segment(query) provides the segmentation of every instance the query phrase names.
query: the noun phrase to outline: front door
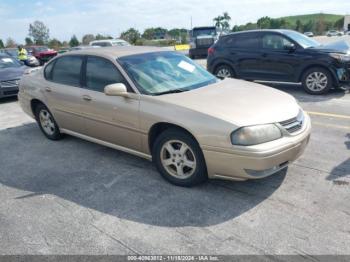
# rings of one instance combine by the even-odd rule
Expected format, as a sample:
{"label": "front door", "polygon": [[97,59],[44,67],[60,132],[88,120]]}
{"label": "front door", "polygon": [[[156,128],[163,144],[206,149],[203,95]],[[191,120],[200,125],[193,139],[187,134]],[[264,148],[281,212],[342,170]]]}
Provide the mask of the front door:
{"label": "front door", "polygon": [[282,81],[294,81],[295,77],[295,73],[298,69],[301,61],[300,57],[298,54],[298,50],[291,50],[286,47],[290,46],[289,47],[293,44],[290,40],[283,36],[279,34],[275,33],[265,33],[262,38],[261,70],[262,78],[259,80]]}
{"label": "front door", "polygon": [[82,110],[84,115],[87,128],[87,132],[88,136],[107,142],[139,151],[141,147],[141,134],[139,131],[139,103],[140,105],[139,95],[134,93],[130,90],[129,97],[111,96],[104,95],[104,86],[115,83],[123,83],[128,86],[126,81],[117,68],[111,61],[100,57],[88,56],[86,60],[85,75],[84,86],[82,90],[82,97],[84,101]]}

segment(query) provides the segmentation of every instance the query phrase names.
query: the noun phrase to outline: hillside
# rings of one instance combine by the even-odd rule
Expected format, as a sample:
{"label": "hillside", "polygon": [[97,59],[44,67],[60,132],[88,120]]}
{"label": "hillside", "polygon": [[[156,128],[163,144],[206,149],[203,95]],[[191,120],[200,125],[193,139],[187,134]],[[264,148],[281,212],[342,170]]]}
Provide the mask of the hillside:
{"label": "hillside", "polygon": [[323,22],[329,22],[333,24],[337,21],[343,17],[343,15],[330,14],[318,13],[316,14],[301,15],[293,16],[281,17],[281,19],[285,19],[288,23],[292,24],[296,24],[296,21],[299,20],[304,24],[310,21],[318,21],[322,19],[325,21]]}

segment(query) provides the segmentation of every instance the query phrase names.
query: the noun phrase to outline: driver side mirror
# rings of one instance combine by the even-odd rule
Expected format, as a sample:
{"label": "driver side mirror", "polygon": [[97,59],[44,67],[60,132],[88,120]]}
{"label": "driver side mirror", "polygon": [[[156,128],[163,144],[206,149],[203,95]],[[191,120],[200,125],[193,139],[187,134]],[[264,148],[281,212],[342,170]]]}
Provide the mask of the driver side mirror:
{"label": "driver side mirror", "polygon": [[289,51],[292,52],[296,50],[296,48],[295,44],[291,43],[287,43],[289,44],[284,45],[284,49]]}
{"label": "driver side mirror", "polygon": [[117,96],[128,97],[128,93],[125,84],[121,83],[114,83],[116,84],[112,84],[105,86],[104,91],[105,94],[109,96]]}

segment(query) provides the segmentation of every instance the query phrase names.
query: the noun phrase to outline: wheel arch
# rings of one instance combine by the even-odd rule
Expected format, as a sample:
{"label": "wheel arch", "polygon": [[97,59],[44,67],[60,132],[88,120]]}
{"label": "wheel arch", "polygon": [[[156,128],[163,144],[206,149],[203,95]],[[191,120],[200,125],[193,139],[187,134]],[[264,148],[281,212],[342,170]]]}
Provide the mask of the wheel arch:
{"label": "wheel arch", "polygon": [[166,130],[173,128],[181,131],[189,135],[198,145],[200,147],[199,143],[195,136],[188,130],[187,129],[176,124],[171,123],[167,122],[158,122],[151,126],[148,133],[148,143],[149,151],[152,155],[154,144],[158,136]]}
{"label": "wheel arch", "polygon": [[328,71],[331,74],[333,82],[335,85],[339,85],[339,80],[337,78],[336,73],[327,66],[322,64],[311,64],[309,65],[308,65],[301,70],[298,78],[298,82],[301,82],[304,74],[305,74],[306,71],[312,68],[321,68]]}
{"label": "wheel arch", "polygon": [[212,71],[213,74],[215,74],[215,72],[219,66],[225,65],[229,66],[232,70],[235,76],[237,76],[237,72],[235,68],[235,67],[232,62],[231,62],[226,59],[221,59],[223,60],[218,60],[215,62],[214,63]]}
{"label": "wheel arch", "polygon": [[47,107],[45,104],[45,103],[38,99],[35,98],[30,101],[31,110],[34,116],[35,116],[35,110],[38,105],[41,104]]}

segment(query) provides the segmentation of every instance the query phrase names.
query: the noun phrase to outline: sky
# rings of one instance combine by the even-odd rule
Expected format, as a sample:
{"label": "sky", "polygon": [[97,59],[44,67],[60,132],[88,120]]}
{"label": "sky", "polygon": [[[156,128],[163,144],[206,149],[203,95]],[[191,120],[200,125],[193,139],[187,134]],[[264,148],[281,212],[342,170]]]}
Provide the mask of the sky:
{"label": "sky", "polygon": [[37,20],[44,22],[50,28],[50,37],[68,41],[72,35],[76,34],[79,39],[85,34],[90,33],[95,34],[99,33],[106,34],[116,37],[123,31],[131,27],[135,28],[142,32],[146,28],[150,27],[179,28],[191,28],[191,16],[193,26],[199,26],[212,25],[214,17],[227,11],[232,18],[231,25],[255,22],[259,17],[266,16],[277,18],[283,16],[324,12],[322,13],[345,14],[350,13],[350,1],[345,0],[217,0],[110,0],[0,0],[0,39],[5,40],[10,37],[20,44],[28,34],[29,24]]}

